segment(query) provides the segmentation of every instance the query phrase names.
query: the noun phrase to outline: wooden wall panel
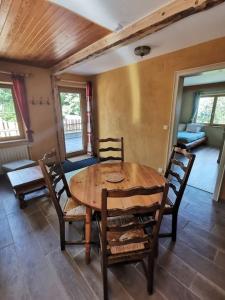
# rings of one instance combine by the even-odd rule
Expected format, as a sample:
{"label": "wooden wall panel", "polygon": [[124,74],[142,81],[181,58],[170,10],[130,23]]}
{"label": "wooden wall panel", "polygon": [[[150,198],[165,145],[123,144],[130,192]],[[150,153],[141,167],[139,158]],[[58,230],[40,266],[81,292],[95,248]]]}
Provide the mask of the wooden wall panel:
{"label": "wooden wall panel", "polygon": [[44,0],[0,0],[0,59],[12,60],[39,66],[49,67],[70,55],[93,43],[110,32],[106,29],[68,10]]}

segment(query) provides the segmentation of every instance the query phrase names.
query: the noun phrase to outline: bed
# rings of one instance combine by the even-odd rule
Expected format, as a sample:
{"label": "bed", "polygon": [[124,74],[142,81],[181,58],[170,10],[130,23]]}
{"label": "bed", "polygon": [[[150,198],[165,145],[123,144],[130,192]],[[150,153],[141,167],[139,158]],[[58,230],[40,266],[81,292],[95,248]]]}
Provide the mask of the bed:
{"label": "bed", "polygon": [[186,149],[190,149],[202,144],[205,144],[207,141],[207,137],[205,132],[203,131],[202,126],[201,126],[197,124],[187,124],[187,126],[183,127],[179,125],[179,128],[177,129],[182,129],[184,130],[179,130],[177,136],[177,145],[181,147]]}

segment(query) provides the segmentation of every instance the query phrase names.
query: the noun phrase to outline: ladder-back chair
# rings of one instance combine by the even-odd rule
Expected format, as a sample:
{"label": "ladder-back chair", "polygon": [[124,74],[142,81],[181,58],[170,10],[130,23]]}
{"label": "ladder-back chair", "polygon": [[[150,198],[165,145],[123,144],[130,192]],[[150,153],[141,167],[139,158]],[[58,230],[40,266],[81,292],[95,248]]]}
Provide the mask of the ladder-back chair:
{"label": "ladder-back chair", "polygon": [[[44,176],[48,189],[49,189],[50,197],[56,210],[59,222],[60,228],[60,238],[61,250],[64,250],[66,244],[83,244],[85,241],[65,241],[65,223],[68,222],[71,224],[72,222],[81,220],[85,222],[86,207],[77,203],[71,197],[67,181],[64,174],[61,164],[58,158],[57,152],[54,149],[50,152],[45,154],[43,158],[38,161]],[[64,205],[60,202],[66,200]]]}
{"label": "ladder-back chair", "polygon": [[160,233],[160,237],[172,237],[172,241],[176,241],[177,229],[177,223],[178,213],[180,205],[187,183],[190,174],[195,158],[195,154],[190,153],[185,149],[180,148],[175,146],[173,149],[165,175],[168,180],[169,184],[169,193],[167,198],[167,202],[164,211],[164,215],[172,215],[172,233]]}
{"label": "ladder-back chair", "polygon": [[[166,201],[168,189],[168,185],[166,182],[165,186],[156,186],[148,188],[141,187],[137,187],[126,190],[112,190],[102,189],[102,205],[101,216],[98,220],[99,235],[103,282],[104,299],[108,299],[107,272],[107,267],[113,264],[124,262],[131,262],[142,261],[144,266],[145,265],[143,260],[146,256],[148,259],[147,268],[145,267],[145,271],[147,276],[147,283],[148,291],[151,295],[153,292],[153,277],[155,253],[158,240],[158,235],[162,217],[163,211]],[[108,209],[108,202],[109,198],[116,198],[112,201],[117,201],[125,197],[131,197],[133,196],[138,196],[138,205],[124,209]],[[143,197],[153,197],[152,205],[148,206],[143,206]],[[145,214],[151,214],[151,218],[149,218],[145,221],[138,215]],[[144,228],[151,225],[152,230],[150,235]]]}
{"label": "ladder-back chair", "polygon": [[[112,161],[124,161],[124,142],[123,137],[119,138],[111,138],[99,139],[98,142],[98,158],[99,162]],[[112,153],[117,153],[117,155],[102,156],[103,153],[108,153],[109,151],[110,155]],[[117,144],[117,147],[112,145],[104,147],[101,145],[104,144],[106,145],[110,143],[114,145]],[[119,156],[118,154],[119,152]]]}

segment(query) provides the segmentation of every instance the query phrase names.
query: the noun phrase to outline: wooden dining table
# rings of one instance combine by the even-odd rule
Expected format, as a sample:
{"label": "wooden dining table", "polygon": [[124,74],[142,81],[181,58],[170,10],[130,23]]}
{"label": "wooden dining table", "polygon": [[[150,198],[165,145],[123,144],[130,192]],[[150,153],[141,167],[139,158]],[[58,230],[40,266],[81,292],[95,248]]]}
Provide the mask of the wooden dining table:
{"label": "wooden dining table", "polygon": [[[140,186],[145,187],[150,187],[158,185],[165,185],[166,179],[155,170],[153,168],[135,163],[123,162],[119,163],[100,163],[89,167],[72,176],[69,184],[72,198],[82,204],[86,206],[85,243],[85,248],[86,262],[90,263],[90,254],[92,215],[93,210],[101,211],[101,194],[103,187],[109,190],[116,189],[127,189]],[[116,199],[110,198],[108,202],[108,209],[124,209],[135,206],[151,206],[160,200],[160,195],[154,195],[150,196],[134,196],[127,198]],[[124,179],[120,182],[109,182],[119,174]]]}

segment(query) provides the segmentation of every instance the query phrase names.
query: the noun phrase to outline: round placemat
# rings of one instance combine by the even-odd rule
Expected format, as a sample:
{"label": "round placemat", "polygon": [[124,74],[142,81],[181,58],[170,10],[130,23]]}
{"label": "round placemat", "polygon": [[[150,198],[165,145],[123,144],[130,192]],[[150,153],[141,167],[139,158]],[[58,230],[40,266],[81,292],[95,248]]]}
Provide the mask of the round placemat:
{"label": "round placemat", "polygon": [[125,179],[124,175],[118,172],[113,172],[115,173],[108,173],[106,176],[106,180],[107,182],[116,183],[121,182]]}

